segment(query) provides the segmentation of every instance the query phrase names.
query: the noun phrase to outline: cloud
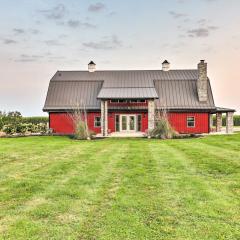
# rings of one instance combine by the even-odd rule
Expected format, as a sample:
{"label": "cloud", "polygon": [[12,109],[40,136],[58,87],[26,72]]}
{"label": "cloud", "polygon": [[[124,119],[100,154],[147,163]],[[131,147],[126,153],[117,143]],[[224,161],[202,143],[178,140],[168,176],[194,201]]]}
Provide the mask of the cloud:
{"label": "cloud", "polygon": [[198,28],[189,30],[187,32],[189,37],[208,37],[211,31],[214,30],[218,29],[218,27],[214,26],[207,26],[209,27],[204,27],[206,28],[202,27]]}
{"label": "cloud", "polygon": [[44,56],[38,55],[31,55],[21,54],[19,59],[16,60],[16,62],[35,62],[43,58],[44,58]]}
{"label": "cloud", "polygon": [[176,19],[179,18],[185,17],[188,16],[187,14],[175,12],[176,11],[169,11],[169,13],[172,17]]}
{"label": "cloud", "polygon": [[67,23],[68,26],[72,28],[76,28],[80,27],[87,28],[96,28],[96,25],[88,23],[89,22],[83,22],[76,20],[69,20]]}
{"label": "cloud", "polygon": [[64,45],[57,40],[46,40],[45,43],[50,46],[61,46]]}
{"label": "cloud", "polygon": [[4,38],[3,43],[7,45],[11,44],[15,44],[18,42],[12,39],[5,39]]}
{"label": "cloud", "polygon": [[106,8],[105,4],[104,4],[100,2],[97,2],[99,3],[89,5],[88,10],[88,11],[93,12],[99,12],[105,10]]}
{"label": "cloud", "polygon": [[40,33],[40,31],[36,29],[30,29],[30,31],[29,29],[30,33],[35,35]]}
{"label": "cloud", "polygon": [[20,28],[14,28],[13,31],[15,34],[24,34],[25,32],[25,30]]}
{"label": "cloud", "polygon": [[58,4],[58,5],[51,9],[47,10],[39,10],[39,12],[43,14],[46,18],[55,20],[59,20],[64,18],[67,12],[66,7],[62,4]]}
{"label": "cloud", "polygon": [[110,37],[106,37],[102,40],[98,42],[86,42],[82,44],[85,47],[97,50],[107,50],[116,49],[122,47],[122,43],[115,34]]}

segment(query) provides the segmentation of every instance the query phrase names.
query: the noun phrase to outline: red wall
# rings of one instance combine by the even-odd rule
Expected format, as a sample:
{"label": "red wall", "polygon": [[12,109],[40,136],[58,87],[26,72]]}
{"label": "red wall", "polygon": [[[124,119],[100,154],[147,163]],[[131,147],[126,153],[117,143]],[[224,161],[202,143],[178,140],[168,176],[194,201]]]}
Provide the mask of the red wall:
{"label": "red wall", "polygon": [[[209,133],[209,114],[207,113],[169,113],[168,116],[169,121],[172,126],[177,132],[182,133]],[[191,128],[187,127],[187,117],[195,117],[195,127],[193,127]]]}
{"label": "red wall", "polygon": [[[54,133],[65,134],[72,134],[74,133],[74,129],[73,122],[70,116],[66,113],[49,113],[49,118],[50,128],[54,130],[53,131]],[[98,112],[99,113],[88,113],[87,116],[88,125],[90,130],[95,132],[96,133],[101,133],[101,127],[94,127],[94,118],[95,116],[99,116],[102,115]]]}
{"label": "red wall", "polygon": [[[209,113],[169,113],[168,116],[170,123],[177,132],[182,133],[209,133]],[[72,134],[74,131],[74,129],[71,117],[65,113],[49,113],[50,128],[52,128],[54,133],[65,134]],[[88,113],[87,117],[89,129],[97,133],[101,133],[101,127],[94,127],[94,116],[101,116],[100,112],[96,112],[94,113]],[[123,112],[110,113],[109,112],[108,124],[109,132],[115,132],[115,115],[120,114],[131,114],[128,112],[125,113]],[[142,127],[141,131],[144,132],[148,129],[148,114],[143,112],[139,113],[131,113],[134,114],[142,114]],[[195,128],[187,128],[187,116],[191,116],[195,117]]]}

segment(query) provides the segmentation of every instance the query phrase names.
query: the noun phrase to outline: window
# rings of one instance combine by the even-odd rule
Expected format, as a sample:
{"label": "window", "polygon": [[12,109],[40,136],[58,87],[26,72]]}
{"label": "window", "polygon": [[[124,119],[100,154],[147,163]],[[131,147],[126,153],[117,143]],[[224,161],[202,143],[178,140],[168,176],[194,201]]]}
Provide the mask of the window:
{"label": "window", "polygon": [[116,99],[111,99],[110,102],[113,103],[146,103],[146,100],[144,99],[118,99],[120,100]]}
{"label": "window", "polygon": [[115,131],[118,132],[120,131],[120,119],[119,115],[115,115]]}
{"label": "window", "polygon": [[95,116],[94,121],[94,127],[101,127],[101,117],[99,116]]}
{"label": "window", "polygon": [[191,128],[195,127],[195,117],[187,117],[187,127]]}
{"label": "window", "polygon": [[137,131],[141,131],[142,119],[142,115],[138,114],[140,115],[137,115]]}
{"label": "window", "polygon": [[109,101],[112,103],[118,103],[120,101],[116,99],[113,99]]}

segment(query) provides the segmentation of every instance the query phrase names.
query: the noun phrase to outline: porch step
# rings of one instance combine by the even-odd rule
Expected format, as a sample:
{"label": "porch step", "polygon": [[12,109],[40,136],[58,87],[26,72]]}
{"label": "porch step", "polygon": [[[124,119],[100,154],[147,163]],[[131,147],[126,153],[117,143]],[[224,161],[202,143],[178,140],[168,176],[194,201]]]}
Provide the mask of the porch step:
{"label": "porch step", "polygon": [[[142,132],[114,132],[109,134],[107,134],[109,135],[105,137],[118,137],[116,138],[121,137],[125,138],[128,137],[135,137],[133,138],[140,137],[146,137],[146,134]],[[103,135],[99,134],[95,137],[103,137],[101,136]]]}

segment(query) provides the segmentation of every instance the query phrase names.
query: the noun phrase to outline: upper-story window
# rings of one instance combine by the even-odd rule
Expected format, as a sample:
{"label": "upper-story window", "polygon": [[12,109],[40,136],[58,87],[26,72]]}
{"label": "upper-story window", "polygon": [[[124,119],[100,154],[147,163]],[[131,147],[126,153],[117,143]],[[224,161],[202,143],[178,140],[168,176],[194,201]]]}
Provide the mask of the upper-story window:
{"label": "upper-story window", "polygon": [[195,117],[190,116],[192,117],[187,117],[187,127],[191,128],[195,127]]}
{"label": "upper-story window", "polygon": [[146,103],[146,100],[144,99],[113,99],[109,101],[112,103]]}

